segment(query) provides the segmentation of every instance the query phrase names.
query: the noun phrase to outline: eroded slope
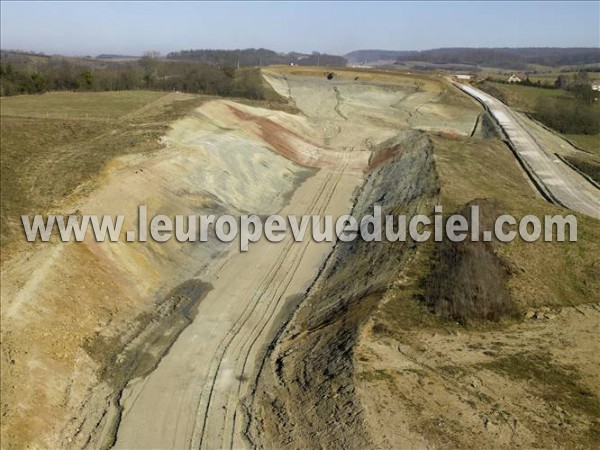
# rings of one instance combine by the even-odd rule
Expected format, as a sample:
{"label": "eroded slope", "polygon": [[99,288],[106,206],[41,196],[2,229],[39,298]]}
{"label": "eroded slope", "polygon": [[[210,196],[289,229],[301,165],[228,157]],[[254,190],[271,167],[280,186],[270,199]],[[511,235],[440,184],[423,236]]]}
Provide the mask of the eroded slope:
{"label": "eroded slope", "polygon": [[[250,421],[247,433],[256,447],[277,448],[284,446],[343,448],[471,448],[475,446],[490,448],[545,446],[588,448],[596,442],[599,413],[598,328],[598,229],[596,220],[578,215],[579,242],[560,244],[513,242],[509,244],[467,243],[460,245],[358,243],[338,245],[319,279],[275,342],[257,382],[256,395],[248,401]],[[538,199],[507,146],[495,138],[488,122],[470,140],[460,128],[452,131],[440,130],[435,134],[407,134],[401,139],[391,139],[375,149],[367,181],[355,200],[357,212],[375,203],[384,204],[384,213],[431,212],[432,204],[442,204],[447,215],[461,211],[473,203],[482,207],[484,224],[503,212],[515,215],[571,213]],[[327,100],[322,96],[307,105],[297,102],[299,109],[319,114]],[[294,92],[294,86],[305,81],[279,77],[279,92]],[[330,98],[328,103],[348,118],[352,113]]]}

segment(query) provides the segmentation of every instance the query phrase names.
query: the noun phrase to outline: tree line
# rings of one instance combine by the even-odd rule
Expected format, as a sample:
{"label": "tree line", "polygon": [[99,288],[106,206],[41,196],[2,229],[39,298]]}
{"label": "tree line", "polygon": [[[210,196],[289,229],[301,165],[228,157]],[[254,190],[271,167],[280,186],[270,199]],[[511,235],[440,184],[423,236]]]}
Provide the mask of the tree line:
{"label": "tree line", "polygon": [[351,52],[344,56],[352,62],[368,62],[380,60],[385,60],[401,62],[406,61],[421,61],[436,64],[461,64],[522,70],[526,69],[528,64],[537,64],[556,67],[567,65],[578,65],[596,63],[600,62],[600,48],[439,48],[422,51],[395,51],[373,50],[362,50]]}
{"label": "tree line", "polygon": [[534,115],[539,120],[559,132],[569,134],[586,134],[591,135],[600,133],[600,108],[597,104],[600,93],[592,89],[591,83],[587,72],[581,71],[572,76],[559,75],[554,84],[555,88],[564,90],[572,94],[572,98],[557,97],[553,98],[540,98],[537,104]]}
{"label": "tree line", "polygon": [[265,91],[259,69],[246,67],[240,68],[232,64],[215,64],[193,61],[171,61],[160,58],[156,52],[149,52],[140,59],[126,62],[112,62],[51,57],[38,59],[34,63],[30,60],[13,62],[3,60],[0,64],[0,95],[5,96],[24,94],[35,94],[50,91],[103,91],[148,89],[153,90],[178,91],[211,95],[230,96],[258,99],[265,99]]}
{"label": "tree line", "polygon": [[548,96],[540,96],[532,112],[535,118],[550,127],[562,133],[569,134],[586,134],[591,135],[600,133],[600,92],[593,90],[591,81],[588,72],[583,70],[571,75],[560,74],[552,84],[547,83],[533,82],[528,78],[516,83],[510,83],[505,79],[490,79],[494,84],[486,84],[484,90],[505,103],[510,101],[504,90],[499,88],[495,84],[513,84],[524,86],[557,90],[562,90],[564,94]]}
{"label": "tree line", "polygon": [[311,54],[305,54],[293,52],[289,53],[278,53],[274,51],[262,48],[258,49],[250,48],[249,49],[227,50],[214,50],[208,49],[186,50],[176,52],[172,52],[167,55],[167,59],[176,60],[185,60],[206,62],[216,64],[228,64],[241,66],[291,65],[289,64],[317,66],[342,67],[347,65],[347,60],[340,56],[319,53],[315,51]]}

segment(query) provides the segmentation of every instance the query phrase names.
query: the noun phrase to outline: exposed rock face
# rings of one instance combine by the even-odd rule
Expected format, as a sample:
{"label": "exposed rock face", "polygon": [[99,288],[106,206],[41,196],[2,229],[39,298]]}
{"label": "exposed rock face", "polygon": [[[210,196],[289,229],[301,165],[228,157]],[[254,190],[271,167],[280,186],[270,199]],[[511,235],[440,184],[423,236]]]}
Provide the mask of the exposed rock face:
{"label": "exposed rock face", "polygon": [[[360,403],[356,399],[354,381],[353,352],[359,329],[379,301],[406,258],[406,250],[411,244],[399,242],[367,242],[359,239],[349,243],[339,243],[320,276],[295,315],[283,332],[268,358],[258,383],[253,403],[249,405],[251,420],[248,435],[258,447],[277,448],[291,444],[299,447],[364,448],[370,444],[370,439],[363,426]],[[384,144],[378,151],[384,152],[394,147],[393,154],[370,173],[365,184],[357,196],[352,215],[359,217],[372,213],[374,204],[381,205],[383,214],[414,214],[431,206],[438,190],[431,143],[423,133],[411,131],[399,135]]]}

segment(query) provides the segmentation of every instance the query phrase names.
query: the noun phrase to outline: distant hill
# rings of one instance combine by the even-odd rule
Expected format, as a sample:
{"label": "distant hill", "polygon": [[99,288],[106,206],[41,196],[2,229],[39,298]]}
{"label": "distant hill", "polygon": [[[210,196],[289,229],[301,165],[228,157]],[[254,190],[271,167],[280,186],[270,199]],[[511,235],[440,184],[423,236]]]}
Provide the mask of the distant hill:
{"label": "distant hill", "polygon": [[141,57],[139,56],[125,55],[115,54],[101,54],[97,56],[96,55],[96,59],[137,59]]}
{"label": "distant hill", "polygon": [[36,62],[44,62],[48,61],[51,57],[42,53],[29,52],[12,50],[0,50],[0,60],[4,63],[18,63],[22,64]]}
{"label": "distant hill", "polygon": [[371,63],[379,61],[389,61],[390,63],[406,61],[418,61],[436,64],[461,64],[518,69],[526,68],[528,64],[537,64],[549,66],[578,65],[596,63],[600,63],[600,48],[441,48],[432,50],[418,51],[359,50],[348,53],[344,56],[351,64],[364,63]]}
{"label": "distant hill", "polygon": [[267,49],[262,48],[258,49],[250,48],[249,49],[227,50],[198,49],[196,50],[184,50],[176,52],[172,52],[167,55],[167,59],[178,60],[187,60],[204,62],[218,64],[225,64],[245,66],[262,66],[280,64],[312,65],[329,66],[346,66],[347,62],[346,59],[340,56],[316,53],[308,54],[304,54],[295,52],[287,53],[280,53]]}
{"label": "distant hill", "polygon": [[416,51],[404,51],[382,50],[357,50],[349,53],[343,56],[352,64],[371,63],[381,61],[387,61],[391,63],[398,61],[408,61],[406,60],[414,61],[419,60],[420,52]]}
{"label": "distant hill", "polygon": [[[282,64],[287,65],[291,64],[307,66],[338,67],[343,67],[347,65],[347,60],[341,56],[325,54],[314,52],[310,54],[296,52],[280,53],[267,49],[252,49],[220,50],[201,49],[191,50],[185,50],[168,53],[166,57],[154,56],[155,60],[163,62],[192,63],[221,66],[244,67],[252,67]],[[94,56],[79,57],[56,55],[46,55],[42,53],[10,50],[0,50],[0,63],[9,64],[18,70],[30,71],[43,71],[51,66],[63,66],[67,63],[90,69],[117,68],[137,63],[143,57],[130,55],[105,53]]]}

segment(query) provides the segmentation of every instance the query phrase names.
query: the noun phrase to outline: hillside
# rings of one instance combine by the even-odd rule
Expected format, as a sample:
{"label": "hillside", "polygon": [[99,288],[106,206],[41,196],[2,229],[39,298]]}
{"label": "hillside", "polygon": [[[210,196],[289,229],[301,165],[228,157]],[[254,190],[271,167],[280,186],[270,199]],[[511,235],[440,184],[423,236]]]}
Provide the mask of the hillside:
{"label": "hillside", "polygon": [[566,65],[578,65],[596,63],[600,62],[600,48],[440,48],[422,51],[357,50],[343,56],[351,63],[369,63],[379,61],[389,61],[390,63],[406,61],[417,61],[438,64],[465,64],[479,66],[520,69],[524,69],[530,64],[536,64],[555,67]]}
{"label": "hillside", "polygon": [[258,49],[250,48],[248,49],[226,50],[210,49],[184,50],[176,52],[172,52],[167,55],[167,59],[178,60],[187,60],[204,62],[218,64],[227,64],[245,66],[262,66],[283,64],[287,65],[291,64],[309,66],[313,65],[339,67],[345,66],[347,62],[343,57],[315,52],[311,54],[306,54],[294,52],[288,53],[278,53],[274,51],[262,48]]}

